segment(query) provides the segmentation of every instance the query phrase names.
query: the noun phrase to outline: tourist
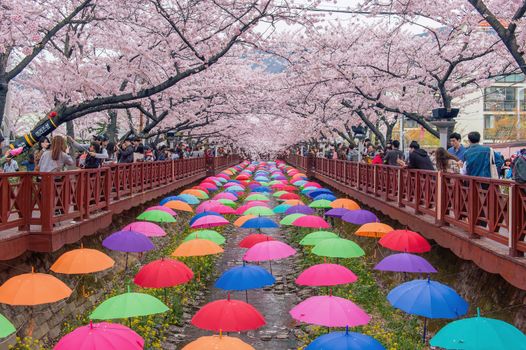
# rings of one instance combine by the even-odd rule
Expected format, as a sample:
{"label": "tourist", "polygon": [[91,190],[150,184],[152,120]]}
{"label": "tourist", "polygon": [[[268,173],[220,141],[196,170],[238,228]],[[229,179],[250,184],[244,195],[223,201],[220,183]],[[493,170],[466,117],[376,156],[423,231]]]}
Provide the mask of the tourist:
{"label": "tourist", "polygon": [[39,166],[41,172],[56,172],[63,171],[66,166],[73,166],[75,163],[73,159],[69,154],[69,148],[65,140],[61,135],[57,135],[52,140],[50,149],[45,151],[42,155],[40,159]]}
{"label": "tourist", "polygon": [[109,157],[106,147],[108,143],[108,138],[104,135],[93,135],[93,141],[89,144],[81,144],[77,142],[70,136],[68,136],[68,140],[74,148],[84,153],[90,153],[90,148],[92,148],[92,144],[96,143],[98,145],[96,153],[91,155],[91,156],[100,160],[99,164],[103,161],[107,160]]}
{"label": "tourist", "polygon": [[459,173],[463,165],[461,160],[447,151],[444,147],[439,147],[436,151],[436,166],[438,171],[446,172],[451,173]]}
{"label": "tourist", "polygon": [[84,160],[84,166],[82,166],[86,169],[95,169],[100,167],[101,163],[101,159],[96,156],[101,153],[101,146],[100,144],[96,142],[92,142],[89,148],[87,153],[86,151],[86,156]]}
{"label": "tourist", "polygon": [[347,152],[347,160],[354,162],[358,162],[359,158],[359,153],[354,144],[350,144],[352,145],[349,145],[349,148]]}
{"label": "tourist", "polygon": [[116,144],[113,142],[108,142],[106,148],[106,152],[107,150],[108,158],[103,162],[106,163],[113,163],[117,162],[116,153],[117,149],[116,148]]}
{"label": "tourist", "polygon": [[134,159],[134,148],[132,145],[131,140],[132,139],[128,138],[121,143],[123,144],[117,144],[118,162],[119,163],[133,163]]}
{"label": "tourist", "polygon": [[520,184],[525,184],[526,182],[526,148],[525,148],[516,153],[515,158],[513,161],[512,166],[513,180]]}
{"label": "tourist", "polygon": [[452,133],[449,137],[450,144],[452,145],[448,150],[448,152],[452,155],[456,157],[461,161],[464,162],[465,160],[464,156],[466,149],[462,144],[461,141],[461,135],[458,133]]}
{"label": "tourist", "polygon": [[417,141],[412,141],[409,146],[409,155],[407,164],[403,160],[399,159],[398,164],[403,167],[407,167],[411,169],[431,170],[435,170],[432,162],[428,154],[425,150],[421,149]]}
{"label": "tourist", "polygon": [[384,155],[384,153],[380,145],[379,147],[378,145],[377,150],[371,162],[371,164],[374,164],[379,165],[384,163],[383,157]]}
{"label": "tourist", "polygon": [[39,168],[40,160],[44,152],[48,150],[51,144],[50,140],[45,136],[40,138],[38,143],[36,152],[34,153],[35,167],[35,171],[39,171]]}
{"label": "tourist", "polygon": [[17,161],[11,156],[7,156],[3,165],[3,172],[6,173],[11,173],[19,171],[19,169]]}
{"label": "tourist", "polygon": [[468,134],[468,138],[470,145],[466,150],[464,154],[464,164],[461,173],[466,175],[473,176],[485,177],[487,178],[498,177],[497,170],[494,160],[491,159],[493,152],[490,147],[479,145],[481,134],[475,131]]}
{"label": "tourist", "polygon": [[34,153],[29,153],[28,155],[28,159],[21,162],[19,164],[26,167],[26,171],[31,172],[31,171],[35,171],[35,157]]}
{"label": "tourist", "polygon": [[397,140],[393,140],[391,144],[392,145],[392,149],[387,151],[387,152],[384,158],[384,163],[388,165],[394,166],[398,166],[398,161],[399,159],[403,160],[404,158],[404,154],[399,148],[401,143]]}

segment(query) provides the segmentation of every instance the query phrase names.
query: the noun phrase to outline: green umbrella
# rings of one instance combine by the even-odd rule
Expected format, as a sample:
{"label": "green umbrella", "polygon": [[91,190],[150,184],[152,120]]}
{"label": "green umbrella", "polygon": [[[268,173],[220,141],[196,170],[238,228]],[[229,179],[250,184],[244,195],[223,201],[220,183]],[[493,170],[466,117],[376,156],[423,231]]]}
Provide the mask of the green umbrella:
{"label": "green umbrella", "polygon": [[12,323],[6,318],[2,315],[0,313],[0,338],[2,338],[6,337],[15,332],[16,332],[16,329]]}
{"label": "green umbrella", "polygon": [[365,253],[361,247],[360,247],[354,242],[350,240],[339,238],[329,238],[322,241],[315,245],[311,252],[319,256],[338,258],[348,258],[359,257],[365,255]]}
{"label": "green umbrella", "polygon": [[185,242],[188,241],[195,239],[206,239],[211,241],[219,245],[220,245],[224,244],[226,240],[225,239],[222,235],[217,232],[213,230],[199,230],[201,231],[196,231],[189,234],[184,240]]}
{"label": "green umbrella", "polygon": [[282,184],[282,182],[278,180],[273,180],[269,182],[269,185]]}
{"label": "green umbrella", "polygon": [[249,196],[244,200],[249,201],[254,201],[259,200],[264,201],[268,201],[269,199],[268,197],[262,194],[253,194]]}
{"label": "green umbrella", "polygon": [[148,294],[132,292],[130,292],[128,286],[128,292],[107,299],[94,310],[89,317],[91,319],[103,320],[118,319],[141,316],[145,316],[153,314],[162,313],[168,311],[169,309],[162,301]]}
{"label": "green umbrella", "polygon": [[218,201],[222,203],[224,205],[229,206],[233,208],[236,206],[236,203],[233,201],[229,199],[219,199]]}
{"label": "green umbrella", "polygon": [[274,193],[273,194],[274,197],[278,197],[282,195],[283,194],[289,193],[286,191],[278,191]]}
{"label": "green umbrella", "polygon": [[138,220],[148,221],[152,222],[163,223],[172,223],[176,222],[175,218],[171,215],[170,214],[163,211],[157,210],[150,210],[152,211],[148,211],[144,212],[137,217]]}
{"label": "green umbrella", "polygon": [[526,335],[512,325],[503,321],[495,319],[480,317],[480,312],[477,308],[477,317],[461,319],[448,324],[439,331],[430,341],[430,345],[446,349],[478,350],[482,349],[501,350],[526,350]]}
{"label": "green umbrella", "polygon": [[331,201],[322,199],[320,200],[316,200],[310,203],[309,206],[309,207],[314,208],[332,208],[331,205]]}
{"label": "green umbrella", "polygon": [[306,246],[314,246],[318,244],[320,242],[326,239],[339,238],[338,235],[332,232],[328,231],[317,231],[307,234],[300,242],[300,244]]}
{"label": "green umbrella", "polygon": [[280,222],[281,225],[292,225],[293,222],[300,217],[305,216],[305,214],[297,213],[293,213],[295,214],[290,214],[284,217]]}
{"label": "green umbrella", "polygon": [[271,216],[276,214],[270,209],[270,208],[262,206],[256,206],[249,208],[245,211],[244,211],[243,215],[247,215],[266,216]]}

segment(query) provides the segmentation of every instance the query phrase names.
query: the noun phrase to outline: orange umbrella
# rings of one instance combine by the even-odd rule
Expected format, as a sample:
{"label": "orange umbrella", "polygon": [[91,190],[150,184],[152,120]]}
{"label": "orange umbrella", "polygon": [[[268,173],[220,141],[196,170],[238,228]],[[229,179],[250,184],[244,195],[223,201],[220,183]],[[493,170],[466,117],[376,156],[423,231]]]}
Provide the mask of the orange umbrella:
{"label": "orange umbrella", "polygon": [[257,217],[254,215],[248,214],[250,215],[245,215],[240,217],[233,222],[234,226],[239,227],[241,227],[247,220]]}
{"label": "orange umbrella", "polygon": [[47,274],[33,272],[15,276],[6,281],[0,288],[0,303],[22,306],[31,306],[55,302],[67,298],[71,295],[72,291],[68,286],[54,276]]}
{"label": "orange umbrella", "polygon": [[293,199],[289,199],[291,200],[287,200],[282,203],[287,204],[293,206],[300,205],[304,205],[304,202],[300,201],[302,200]]}
{"label": "orange umbrella", "polygon": [[224,251],[219,245],[209,240],[205,239],[192,239],[194,240],[187,241],[178,246],[175,250],[171,255],[177,257],[185,257],[200,256],[211,255],[221,253]]}
{"label": "orange umbrella", "polygon": [[185,202],[177,200],[171,200],[173,201],[169,201],[162,206],[164,206],[171,209],[176,210],[189,212],[193,212],[193,210],[191,206]]}
{"label": "orange umbrella", "polygon": [[379,238],[383,237],[386,234],[394,230],[391,226],[385,224],[379,223],[368,223],[363,225],[354,233],[359,236]]}
{"label": "orange umbrella", "polygon": [[255,348],[239,339],[238,338],[220,335],[215,335],[213,336],[207,336],[201,337],[185,346],[182,350],[200,350],[204,349],[225,350],[255,350]]}
{"label": "orange umbrella", "polygon": [[107,255],[95,249],[81,248],[79,249],[71,250],[61,255],[50,268],[53,271],[57,273],[70,274],[87,274],[105,270],[114,267],[115,261]]}
{"label": "orange umbrella", "polygon": [[354,201],[350,199],[346,198],[342,198],[332,201],[331,204],[330,204],[332,208],[344,208],[350,210],[359,210],[360,206]]}
{"label": "orange umbrella", "polygon": [[207,199],[210,197],[204,191],[196,189],[188,189],[183,191],[182,190],[181,194],[189,194],[194,196],[198,198],[199,199]]}

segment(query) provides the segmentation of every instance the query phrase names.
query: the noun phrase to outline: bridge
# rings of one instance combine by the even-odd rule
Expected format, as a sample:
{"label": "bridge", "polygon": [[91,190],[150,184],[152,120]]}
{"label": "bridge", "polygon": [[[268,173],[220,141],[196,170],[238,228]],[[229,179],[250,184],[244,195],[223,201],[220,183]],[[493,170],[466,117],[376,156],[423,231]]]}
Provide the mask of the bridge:
{"label": "bridge", "polygon": [[114,215],[161,196],[239,163],[241,159],[236,155],[224,157],[183,159],[171,161],[147,162],[128,164],[116,164],[90,170],[75,170],[51,173],[25,172],[5,174],[0,174],[0,260],[7,260],[15,258],[27,251],[38,252],[53,252],[65,245],[77,242],[84,236],[91,235],[111,224]]}
{"label": "bridge", "polygon": [[498,273],[511,284],[526,291],[526,259],[523,255],[526,251],[526,185],[520,185],[511,181],[466,176],[455,174],[403,168],[384,165],[375,165],[348,161],[290,155],[285,159],[288,163],[306,172],[308,176],[315,178],[346,194],[362,203],[383,213],[451,250],[462,259],[471,260],[482,269],[491,273]]}

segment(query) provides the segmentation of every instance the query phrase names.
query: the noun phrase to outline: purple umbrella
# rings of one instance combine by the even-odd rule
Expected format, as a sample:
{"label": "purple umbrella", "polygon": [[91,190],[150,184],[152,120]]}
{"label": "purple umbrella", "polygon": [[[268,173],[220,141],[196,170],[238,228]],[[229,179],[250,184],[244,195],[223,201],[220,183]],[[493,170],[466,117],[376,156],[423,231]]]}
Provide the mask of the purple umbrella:
{"label": "purple umbrella", "polygon": [[315,210],[313,208],[303,205],[295,205],[297,206],[292,206],[285,211],[285,215],[293,214],[297,213],[301,214],[310,215],[315,214]]}
{"label": "purple umbrella", "polygon": [[351,211],[345,208],[334,208],[325,212],[324,216],[335,217],[340,218],[349,212]]}
{"label": "purple umbrella", "polygon": [[352,210],[347,213],[341,217],[342,220],[356,225],[362,225],[368,223],[370,223],[379,222],[379,221],[375,214],[369,211],[359,209],[361,210]]}
{"label": "purple umbrella", "polygon": [[382,271],[403,272],[414,273],[436,273],[437,271],[427,260],[419,256],[413,254],[405,253],[401,253],[399,254],[395,254],[388,256],[378,263],[374,268],[374,269]]}
{"label": "purple umbrella", "polygon": [[126,267],[127,269],[128,257],[128,252],[143,252],[151,250],[155,248],[155,247],[151,240],[146,236],[140,233],[133,231],[119,231],[112,234],[102,241],[102,245],[108,249],[117,251],[126,252]]}

